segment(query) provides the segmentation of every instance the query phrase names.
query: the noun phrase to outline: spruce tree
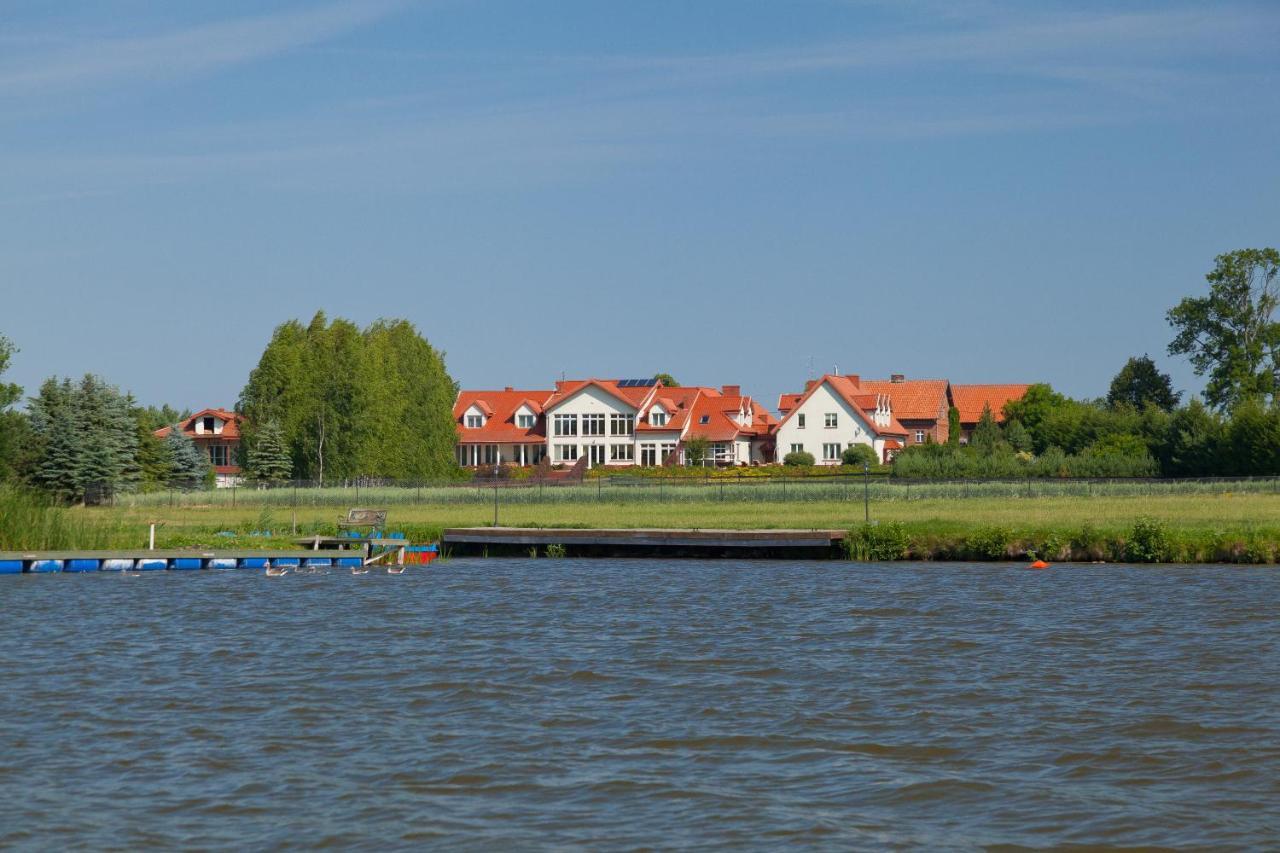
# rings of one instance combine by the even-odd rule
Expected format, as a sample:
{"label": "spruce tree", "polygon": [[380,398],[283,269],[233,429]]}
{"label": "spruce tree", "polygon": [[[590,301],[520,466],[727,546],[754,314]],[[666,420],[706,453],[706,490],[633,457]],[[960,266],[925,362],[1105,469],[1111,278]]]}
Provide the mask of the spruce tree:
{"label": "spruce tree", "polygon": [[266,422],[256,431],[253,443],[248,451],[247,468],[250,479],[265,483],[278,483],[288,481],[292,473],[292,463],[284,442],[279,422],[272,420]]}
{"label": "spruce tree", "polygon": [[1001,439],[999,427],[988,403],[984,409],[971,437],[971,446],[975,447],[980,453],[987,455],[994,453],[998,446]]}
{"label": "spruce tree", "polygon": [[180,424],[173,424],[165,439],[172,463],[169,479],[169,486],[180,488],[196,488],[200,486],[207,474],[209,463],[207,457],[195,443],[182,429]]}
{"label": "spruce tree", "polygon": [[962,430],[960,414],[957,407],[951,406],[948,410],[948,436],[947,443],[954,446],[959,444],[961,436]]}

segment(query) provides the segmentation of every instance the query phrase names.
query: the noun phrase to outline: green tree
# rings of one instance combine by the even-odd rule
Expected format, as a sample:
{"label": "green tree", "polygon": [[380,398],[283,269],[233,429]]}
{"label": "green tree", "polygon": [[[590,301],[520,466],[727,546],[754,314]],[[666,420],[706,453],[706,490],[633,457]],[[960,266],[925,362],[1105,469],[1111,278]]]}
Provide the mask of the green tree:
{"label": "green tree", "polygon": [[[11,479],[17,474],[18,460],[26,433],[24,417],[18,413],[11,411],[11,406],[21,398],[22,388],[15,384],[0,382],[0,481]],[[16,348],[7,337],[0,335],[0,377],[6,372]]]}
{"label": "green tree", "polygon": [[29,400],[30,417],[35,439],[31,475],[33,483],[60,501],[78,501],[84,492],[81,477],[84,449],[82,438],[83,432],[78,422],[74,389],[69,380],[51,379],[43,383],[37,396]]}
{"label": "green tree", "polygon": [[1257,398],[1264,402],[1274,399],[1280,386],[1280,324],[1272,319],[1280,299],[1280,252],[1273,248],[1241,250],[1217,256],[1213,270],[1206,277],[1211,289],[1208,297],[1187,297],[1167,313],[1167,319],[1177,333],[1167,349],[1171,355],[1188,355],[1197,376],[1208,376],[1204,395],[1209,404],[1220,411],[1227,411],[1244,399]]}
{"label": "green tree", "polygon": [[681,385],[668,373],[659,373],[654,376],[654,380],[669,388],[677,388]]}
{"label": "green tree", "polygon": [[1280,413],[1275,406],[1265,407],[1255,399],[1247,399],[1237,406],[1227,427],[1225,447],[1230,449],[1220,456],[1221,469],[1220,473],[1241,476],[1259,476],[1280,474]]}
{"label": "green tree", "polygon": [[1054,444],[1042,433],[1042,425],[1056,413],[1060,412],[1069,402],[1066,397],[1056,392],[1047,384],[1033,384],[1021,399],[1011,401],[1004,406],[1004,414],[1007,420],[1019,420],[1031,434],[1035,452],[1039,454]]}
{"label": "green tree", "polygon": [[1200,477],[1211,476],[1219,471],[1219,462],[1225,427],[1220,417],[1203,405],[1198,398],[1193,398],[1188,405],[1175,411],[1169,421],[1162,459],[1162,467],[1165,475],[1183,477]]}
{"label": "green tree", "polygon": [[169,480],[173,467],[173,460],[171,456],[168,443],[164,440],[156,437],[150,423],[139,421],[138,428],[138,465],[140,474],[139,481],[140,489],[145,492],[154,491],[164,487]]}
{"label": "green tree", "polygon": [[955,446],[959,445],[962,432],[960,413],[957,407],[951,405],[948,409],[948,433],[947,444]]}
{"label": "green tree", "polygon": [[990,455],[996,452],[1001,443],[1001,435],[999,427],[989,405],[984,405],[983,411],[970,439],[970,446],[983,455]]}
{"label": "green tree", "polygon": [[241,394],[238,409],[246,416],[245,441],[252,448],[261,424],[277,422],[296,477],[320,480],[368,475],[384,478],[423,478],[447,476],[457,473],[454,451],[456,435],[451,406],[458,390],[446,370],[443,357],[405,320],[379,320],[362,332],[347,320],[330,321],[319,311],[307,327],[294,320],[278,326]]}
{"label": "green tree", "polygon": [[1170,376],[1159,371],[1152,359],[1145,353],[1142,357],[1131,357],[1112,381],[1107,397],[1107,403],[1112,409],[1126,404],[1140,410],[1149,404],[1169,413],[1177,407],[1181,394],[1174,392]]}
{"label": "green tree", "polygon": [[842,465],[860,468],[866,466],[875,468],[881,463],[873,447],[866,444],[856,443],[846,448],[841,455]]}
{"label": "green tree", "polygon": [[289,480],[292,473],[292,465],[279,424],[274,421],[267,421],[256,431],[254,443],[249,448],[247,454],[247,472],[250,479],[266,483],[277,483]]}
{"label": "green tree", "polygon": [[1015,419],[1007,422],[1003,431],[1004,439],[1016,452],[1030,452],[1033,448],[1031,435],[1019,421]]}
{"label": "green tree", "polygon": [[685,440],[683,444],[686,465],[693,466],[701,465],[708,455],[711,443],[706,437],[692,437]]}
{"label": "green tree", "polygon": [[192,489],[203,486],[211,466],[208,457],[182,429],[180,424],[174,423],[165,437],[168,454],[171,461],[171,467],[168,483],[171,487]]}

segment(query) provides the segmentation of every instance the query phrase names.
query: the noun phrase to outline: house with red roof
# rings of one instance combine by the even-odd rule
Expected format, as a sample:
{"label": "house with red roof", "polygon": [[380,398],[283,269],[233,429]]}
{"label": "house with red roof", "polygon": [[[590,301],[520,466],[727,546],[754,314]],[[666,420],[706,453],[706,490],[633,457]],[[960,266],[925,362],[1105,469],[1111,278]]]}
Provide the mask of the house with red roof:
{"label": "house with red roof", "polygon": [[820,465],[840,465],[844,449],[857,444],[869,445],[883,462],[888,462],[896,451],[902,448],[907,438],[907,431],[894,415],[891,395],[864,389],[858,375],[827,374],[819,379],[807,381],[804,393],[782,395],[779,400],[779,410],[783,416],[774,429],[775,455],[780,460],[789,452],[809,452]]}
{"label": "house with red roof", "polygon": [[[215,475],[215,482],[218,487],[230,487],[242,483],[242,468],[238,465],[243,416],[235,412],[219,408],[209,408],[196,413],[182,421],[177,425],[207,457]],[[163,439],[168,436],[173,427],[164,427],[154,432],[155,437]]]}
{"label": "house with red roof", "polygon": [[509,465],[535,465],[546,455],[545,405],[555,392],[548,390],[518,390],[509,386],[500,391],[466,390],[460,391],[455,401],[453,412],[458,439],[456,452],[459,465],[466,467]]}
{"label": "house with red roof", "polygon": [[952,405],[958,410],[961,429],[961,443],[968,443],[984,409],[989,406],[997,422],[1003,425],[1006,420],[1003,410],[1007,403],[1022,399],[1031,385],[1027,384],[952,384],[950,390]]}
{"label": "house with red roof", "polygon": [[945,379],[907,379],[904,374],[892,374],[888,380],[860,379],[859,384],[865,392],[889,395],[894,417],[907,432],[907,444],[944,443],[948,440],[948,412],[950,405],[950,383]]}

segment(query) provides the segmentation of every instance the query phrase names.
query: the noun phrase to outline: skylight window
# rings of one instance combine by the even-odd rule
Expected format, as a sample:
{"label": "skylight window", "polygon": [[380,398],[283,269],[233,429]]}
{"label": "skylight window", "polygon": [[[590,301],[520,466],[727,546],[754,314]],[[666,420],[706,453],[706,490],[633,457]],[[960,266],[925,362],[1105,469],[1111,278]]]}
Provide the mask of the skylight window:
{"label": "skylight window", "polygon": [[699,423],[704,425],[709,423],[709,415],[702,415],[700,419]]}

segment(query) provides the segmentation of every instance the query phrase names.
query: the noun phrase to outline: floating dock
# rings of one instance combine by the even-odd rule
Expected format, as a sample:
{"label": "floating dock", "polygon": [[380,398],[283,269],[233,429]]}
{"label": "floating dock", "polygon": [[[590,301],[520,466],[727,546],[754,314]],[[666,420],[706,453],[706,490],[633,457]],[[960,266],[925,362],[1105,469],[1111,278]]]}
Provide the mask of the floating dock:
{"label": "floating dock", "polygon": [[842,556],[845,531],[780,529],[765,530],[693,529],[581,529],[482,527],[445,529],[441,542],[443,549],[454,555],[527,557],[532,555],[545,556],[550,548],[570,557],[683,557],[706,558],[744,557],[761,558],[826,558]]}
{"label": "floating dock", "polygon": [[365,562],[363,555],[356,551],[278,550],[264,551],[207,551],[197,552],[188,550],[156,551],[141,550],[137,551],[94,551],[0,552],[0,574],[71,572],[174,570],[263,569],[270,567],[361,567]]}

